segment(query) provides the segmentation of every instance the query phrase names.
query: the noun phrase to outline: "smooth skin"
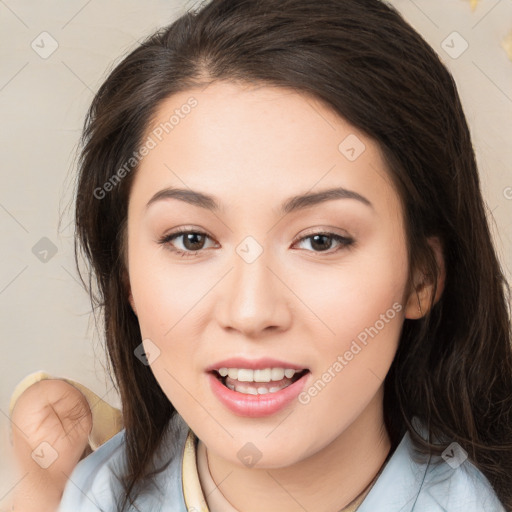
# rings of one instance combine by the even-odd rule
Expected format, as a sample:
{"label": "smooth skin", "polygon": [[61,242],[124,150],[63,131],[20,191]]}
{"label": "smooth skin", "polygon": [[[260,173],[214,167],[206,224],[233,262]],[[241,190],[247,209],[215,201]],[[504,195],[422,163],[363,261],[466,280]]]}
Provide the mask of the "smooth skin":
{"label": "smooth skin", "polygon": [[[129,299],[139,321],[143,341],[149,353],[155,344],[161,352],[150,366],[163,391],[206,447],[210,470],[224,497],[240,512],[338,511],[361,493],[379,470],[391,448],[383,417],[383,381],[394,358],[404,318],[417,319],[428,310],[432,287],[418,271],[415,290],[407,285],[408,263],[402,206],[377,144],[318,101],[294,90],[223,82],[174,94],[160,105],[147,136],[193,96],[198,104],[143,158],[132,185],[128,215],[128,261]],[[210,388],[207,367],[229,357],[276,358],[310,369],[306,390],[346,351],[361,332],[373,325],[396,303],[402,308],[379,332],[307,405],[295,400],[280,412],[260,419],[238,416],[221,404]],[[333,187],[343,187],[364,196],[372,205],[350,198],[330,200],[284,215],[278,207],[290,197]],[[216,213],[173,197],[148,203],[155,193],[168,187],[189,189],[213,196],[221,206]],[[337,147],[348,135],[356,135],[366,148],[355,161],[350,161]],[[264,252],[250,264],[237,254],[237,247],[250,235]],[[236,454],[249,441],[261,452],[261,458],[254,467],[245,467]],[[161,239],[179,228],[206,234],[189,242],[183,235],[161,244]],[[355,240],[347,246],[329,237],[316,243],[309,237],[325,231]],[[438,296],[442,291],[444,272],[439,244],[432,240],[441,271]],[[176,249],[193,254],[180,256]]]}
{"label": "smooth skin", "polygon": [[[433,288],[418,271],[414,288],[407,285],[408,266],[402,210],[377,144],[314,99],[291,90],[218,82],[204,88],[185,91],[163,101],[148,135],[193,96],[199,103],[143,159],[135,177],[129,203],[128,232],[128,297],[140,323],[142,338],[158,346],[160,354],[150,365],[161,387],[206,448],[210,471],[222,494],[240,512],[339,511],[366,487],[384,462],[390,447],[382,411],[383,381],[395,354],[404,318],[417,319],[427,312]],[[15,511],[55,510],[68,476],[85,452],[93,421],[85,397],[69,383],[56,379],[36,383],[22,394],[13,410],[13,444],[22,472],[29,474],[15,490]],[[397,303],[402,308],[307,405],[296,400],[283,410],[264,418],[248,418],[235,415],[221,404],[208,386],[207,366],[233,355],[253,359],[270,356],[310,369],[306,390],[348,350],[353,340]],[[363,195],[373,206],[354,199],[334,199],[286,215],[277,210],[288,197],[340,186]],[[153,194],[169,186],[191,189],[215,196],[222,208],[216,213],[176,199],[159,200],[146,207]],[[39,468],[30,455],[39,442],[50,439],[60,456],[48,469]],[[196,256],[179,256],[173,249],[192,252],[183,235],[163,244],[158,240],[181,227],[208,235],[195,241]],[[349,161],[337,147],[350,134],[356,134],[366,148],[355,161]],[[249,235],[264,252],[250,264],[240,257],[235,249]],[[263,455],[255,466],[246,468],[236,454],[248,441],[254,444]],[[311,235],[328,232],[355,240],[348,246],[328,237],[314,243]],[[431,240],[441,270],[436,301],[444,285],[443,259],[437,239]]]}

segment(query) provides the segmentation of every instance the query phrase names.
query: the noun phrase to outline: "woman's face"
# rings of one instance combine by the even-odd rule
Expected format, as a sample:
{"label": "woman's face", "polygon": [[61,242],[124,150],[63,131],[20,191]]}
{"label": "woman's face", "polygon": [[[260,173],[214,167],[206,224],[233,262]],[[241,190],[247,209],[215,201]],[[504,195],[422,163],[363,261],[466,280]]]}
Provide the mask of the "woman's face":
{"label": "woman's face", "polygon": [[265,86],[257,88],[218,81],[203,90],[193,89],[172,96],[162,103],[146,138],[147,151],[134,178],[128,213],[128,265],[132,304],[136,312],[149,364],[164,393],[207,448],[235,463],[243,464],[244,450],[253,451],[259,467],[286,467],[322,450],[372,407],[375,413],[367,418],[381,417],[383,382],[394,357],[403,321],[408,264],[402,212],[398,196],[390,182],[382,155],[374,142],[313,98],[288,90]]}

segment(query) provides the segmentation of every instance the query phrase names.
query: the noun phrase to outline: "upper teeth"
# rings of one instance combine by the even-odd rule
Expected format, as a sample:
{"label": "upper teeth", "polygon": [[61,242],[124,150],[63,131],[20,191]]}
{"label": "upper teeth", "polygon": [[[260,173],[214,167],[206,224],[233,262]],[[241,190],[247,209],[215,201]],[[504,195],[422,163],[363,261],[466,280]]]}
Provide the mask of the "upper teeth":
{"label": "upper teeth", "polygon": [[244,382],[264,382],[277,381],[281,380],[285,377],[292,378],[295,373],[299,373],[301,370],[278,368],[255,369],[257,370],[248,369],[228,368],[223,367],[218,370],[218,373],[223,377],[228,376],[232,379]]}

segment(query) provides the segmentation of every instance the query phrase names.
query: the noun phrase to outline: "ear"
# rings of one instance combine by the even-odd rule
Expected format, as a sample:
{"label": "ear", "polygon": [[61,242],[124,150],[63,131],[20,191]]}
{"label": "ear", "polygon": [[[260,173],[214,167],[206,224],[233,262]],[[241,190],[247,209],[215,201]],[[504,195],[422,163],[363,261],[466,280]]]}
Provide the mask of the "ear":
{"label": "ear", "polygon": [[136,316],[137,314],[137,313],[135,305],[131,291],[130,291],[128,295],[128,299],[133,311]]}
{"label": "ear", "polygon": [[129,280],[128,272],[125,270],[123,273],[123,285],[128,298],[128,300],[135,315],[137,315],[137,313],[131,290],[131,286]]}
{"label": "ear", "polygon": [[[405,310],[405,318],[412,319],[418,319],[423,317],[429,311],[431,300],[434,290],[434,284],[433,277],[426,274],[419,269],[416,270],[414,278],[414,285],[407,299]],[[434,253],[438,269],[437,288],[434,300],[434,305],[439,300],[443,292],[446,278],[444,258],[441,243],[437,237],[432,237],[427,240]]]}

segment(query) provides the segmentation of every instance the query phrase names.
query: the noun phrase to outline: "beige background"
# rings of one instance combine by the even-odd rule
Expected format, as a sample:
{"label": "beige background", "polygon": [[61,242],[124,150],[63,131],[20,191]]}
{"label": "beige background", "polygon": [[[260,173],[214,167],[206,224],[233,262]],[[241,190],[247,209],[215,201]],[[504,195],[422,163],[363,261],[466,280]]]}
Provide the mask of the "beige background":
{"label": "beige background", "polygon": [[[44,2],[0,0],[0,82],[1,148],[0,227],[1,241],[0,291],[2,366],[0,381],[0,508],[8,509],[16,479],[9,467],[9,398],[16,384],[27,374],[40,370],[79,381],[113,404],[118,406],[118,399],[104,371],[102,342],[96,333],[87,294],[78,283],[73,258],[72,204],[75,150],[86,110],[95,92],[113,64],[142,38],[193,6],[193,1],[149,1],[49,0]],[[500,257],[510,282],[512,265],[512,64],[501,45],[505,36],[512,31],[512,0],[482,0],[472,12],[469,0],[395,0],[391,2],[436,50],[455,76],[470,126],[479,162],[483,190],[490,214],[495,220],[494,234]],[[50,240],[56,253],[49,252],[43,262],[33,252],[44,236]],[[43,59],[32,46],[42,53],[59,44],[55,52]],[[455,58],[464,43],[460,36],[469,44],[468,50]],[[450,56],[443,48],[445,39],[452,48]]]}

